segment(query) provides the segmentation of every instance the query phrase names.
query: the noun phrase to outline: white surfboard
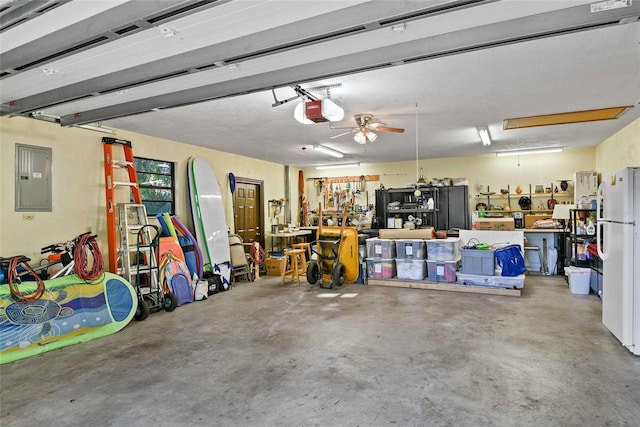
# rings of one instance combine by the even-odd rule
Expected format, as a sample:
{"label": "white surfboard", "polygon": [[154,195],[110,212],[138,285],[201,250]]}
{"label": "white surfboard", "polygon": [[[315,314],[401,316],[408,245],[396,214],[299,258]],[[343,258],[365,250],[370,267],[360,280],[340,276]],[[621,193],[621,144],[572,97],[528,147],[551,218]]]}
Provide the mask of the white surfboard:
{"label": "white surfboard", "polygon": [[207,160],[196,157],[189,158],[188,169],[189,190],[190,194],[192,217],[196,234],[196,238],[206,264],[207,260],[212,271],[221,276],[223,286],[229,287],[231,274],[230,265],[230,252],[228,236],[228,228],[225,217],[225,211],[219,184],[215,175]]}

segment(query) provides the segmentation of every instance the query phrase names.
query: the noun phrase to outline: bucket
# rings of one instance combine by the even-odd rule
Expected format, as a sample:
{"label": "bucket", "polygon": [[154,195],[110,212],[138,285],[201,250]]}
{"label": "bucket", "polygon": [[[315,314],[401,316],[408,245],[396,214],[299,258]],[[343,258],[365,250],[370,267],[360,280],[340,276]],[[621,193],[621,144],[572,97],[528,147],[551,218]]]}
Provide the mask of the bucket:
{"label": "bucket", "polygon": [[581,295],[588,295],[590,288],[590,283],[591,269],[589,268],[575,267],[571,266],[565,268],[565,275],[567,275],[569,279],[570,290],[572,294]]}

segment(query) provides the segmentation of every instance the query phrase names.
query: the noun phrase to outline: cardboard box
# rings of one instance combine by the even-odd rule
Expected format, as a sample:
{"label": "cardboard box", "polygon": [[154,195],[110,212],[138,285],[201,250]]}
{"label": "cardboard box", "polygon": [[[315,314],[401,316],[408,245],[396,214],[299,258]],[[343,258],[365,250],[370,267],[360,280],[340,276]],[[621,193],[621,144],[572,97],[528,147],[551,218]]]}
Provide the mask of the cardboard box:
{"label": "cardboard box", "polygon": [[426,228],[414,229],[413,230],[407,229],[379,229],[379,238],[384,239],[433,239],[435,234],[433,227],[424,227]]}
{"label": "cardboard box", "polygon": [[271,276],[281,276],[284,270],[285,264],[284,266],[285,261],[285,257],[270,257],[265,260],[266,275]]}
{"label": "cardboard box", "polygon": [[525,214],[524,219],[525,228],[534,228],[534,223],[538,220],[542,220],[552,218],[552,214]]}
{"label": "cardboard box", "polygon": [[511,231],[515,231],[515,223],[513,218],[478,218],[476,222],[476,230],[492,230]]}

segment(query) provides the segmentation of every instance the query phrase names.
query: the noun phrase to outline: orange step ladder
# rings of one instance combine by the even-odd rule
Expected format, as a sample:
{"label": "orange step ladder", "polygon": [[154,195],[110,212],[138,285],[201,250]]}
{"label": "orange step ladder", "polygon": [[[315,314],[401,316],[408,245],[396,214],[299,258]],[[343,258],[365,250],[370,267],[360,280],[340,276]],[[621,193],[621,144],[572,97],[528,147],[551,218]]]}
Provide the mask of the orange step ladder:
{"label": "orange step ladder", "polygon": [[[131,190],[125,202],[129,204],[132,194],[134,203],[142,204],[136,169],[135,168],[132,145],[130,141],[108,137],[103,137],[102,141],[103,145],[105,177],[106,195],[107,232],[108,242],[108,251],[109,271],[118,275],[118,256],[119,248],[117,240],[118,226],[116,215],[116,187],[123,186],[127,187]],[[121,169],[126,169],[128,176],[128,181],[117,181],[114,176],[114,171],[116,168]],[[115,145],[123,146],[124,152],[124,160],[114,159],[113,153]]]}

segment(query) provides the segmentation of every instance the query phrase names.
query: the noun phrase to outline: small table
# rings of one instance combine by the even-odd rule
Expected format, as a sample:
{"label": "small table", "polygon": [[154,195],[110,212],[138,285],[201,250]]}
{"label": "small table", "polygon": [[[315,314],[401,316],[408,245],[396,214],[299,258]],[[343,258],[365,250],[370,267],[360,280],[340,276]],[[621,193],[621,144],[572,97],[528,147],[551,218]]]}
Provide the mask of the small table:
{"label": "small table", "polygon": [[312,230],[297,230],[289,232],[279,232],[275,233],[269,232],[265,233],[267,237],[271,237],[271,253],[273,253],[274,245],[274,240],[279,239],[278,248],[284,249],[284,240],[287,240],[287,244],[290,244],[290,240],[292,237],[296,237],[308,235],[312,233]]}
{"label": "small table", "polygon": [[523,230],[525,235],[532,244],[541,248],[543,255],[543,261],[546,265],[547,261],[549,248],[555,246],[556,248],[558,257],[556,261],[556,275],[564,275],[564,257],[565,259],[564,237],[566,233],[562,228],[540,228],[538,229],[528,228]]}

